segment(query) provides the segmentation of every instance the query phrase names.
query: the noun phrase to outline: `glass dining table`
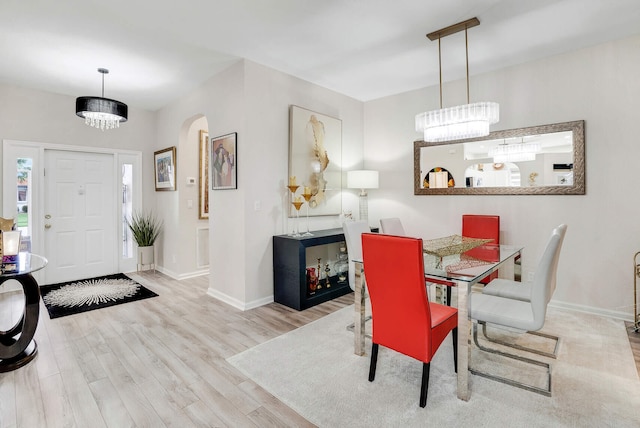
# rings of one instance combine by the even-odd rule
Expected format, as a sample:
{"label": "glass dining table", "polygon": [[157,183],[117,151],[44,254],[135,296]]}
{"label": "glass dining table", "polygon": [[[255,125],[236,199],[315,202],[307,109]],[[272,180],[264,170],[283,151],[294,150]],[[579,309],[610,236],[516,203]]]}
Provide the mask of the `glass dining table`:
{"label": "glass dining table", "polygon": [[[458,357],[457,366],[457,397],[467,402],[470,398],[469,377],[469,366],[471,358],[471,348],[470,344],[472,323],[470,318],[469,297],[472,290],[472,286],[491,273],[497,271],[500,278],[513,279],[515,272],[515,261],[520,257],[523,247],[492,244],[486,240],[478,240],[472,245],[459,245],[458,234],[451,237],[439,238],[435,240],[425,240],[423,244],[425,251],[425,282],[452,283],[457,290],[458,327],[457,350]],[[365,333],[365,291],[364,268],[362,260],[353,259],[355,267],[355,304],[354,353],[360,356],[364,355]],[[457,246],[457,250],[452,250],[450,245]],[[443,248],[450,244],[449,249]]]}

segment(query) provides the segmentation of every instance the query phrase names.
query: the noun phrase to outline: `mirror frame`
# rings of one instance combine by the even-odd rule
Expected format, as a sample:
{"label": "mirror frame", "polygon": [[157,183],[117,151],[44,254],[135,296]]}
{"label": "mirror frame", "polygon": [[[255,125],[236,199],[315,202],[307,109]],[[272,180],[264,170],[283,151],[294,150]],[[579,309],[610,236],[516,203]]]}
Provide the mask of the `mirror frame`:
{"label": "mirror frame", "polygon": [[[429,143],[421,140],[414,141],[414,195],[421,195],[582,195],[586,194],[585,179],[585,120],[574,121],[491,132],[492,133],[484,137],[442,142]],[[434,146],[465,143],[479,141],[519,137],[560,132],[573,131],[573,162],[574,184],[569,186],[485,187],[460,187],[424,189],[420,187],[421,174],[420,169],[420,153],[422,148]]]}

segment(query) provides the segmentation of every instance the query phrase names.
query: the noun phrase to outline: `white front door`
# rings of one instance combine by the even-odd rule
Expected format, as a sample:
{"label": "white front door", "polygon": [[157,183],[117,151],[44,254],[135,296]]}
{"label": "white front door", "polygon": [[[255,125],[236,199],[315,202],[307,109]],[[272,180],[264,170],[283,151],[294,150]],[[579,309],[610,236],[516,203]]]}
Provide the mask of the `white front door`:
{"label": "white front door", "polygon": [[45,150],[45,169],[44,224],[45,256],[49,261],[46,271],[45,284],[49,284],[116,273],[117,269],[117,214],[114,169],[114,155],[110,154],[57,150]]}

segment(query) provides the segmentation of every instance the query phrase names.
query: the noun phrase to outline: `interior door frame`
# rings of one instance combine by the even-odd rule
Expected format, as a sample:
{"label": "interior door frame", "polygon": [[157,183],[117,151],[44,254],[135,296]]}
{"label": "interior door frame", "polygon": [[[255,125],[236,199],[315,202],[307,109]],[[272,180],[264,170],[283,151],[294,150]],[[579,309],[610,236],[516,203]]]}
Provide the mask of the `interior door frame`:
{"label": "interior door frame", "polygon": [[[9,187],[17,174],[16,161],[17,157],[28,157],[33,159],[32,172],[32,201],[33,207],[29,207],[32,212],[32,253],[43,254],[45,246],[44,237],[45,193],[44,195],[45,175],[45,151],[70,151],[94,154],[110,154],[114,156],[113,164],[116,190],[114,195],[116,201],[114,214],[118,224],[117,231],[118,236],[122,236],[123,232],[122,217],[122,204],[120,203],[122,195],[122,164],[127,163],[133,165],[133,179],[134,183],[133,194],[133,209],[139,211],[142,206],[142,152],[138,151],[106,148],[102,148],[13,140],[3,140],[2,161],[3,166],[2,181],[2,216],[9,218],[15,216],[17,205],[15,194]],[[135,253],[131,258],[123,258],[120,239],[116,239],[113,249],[117,266],[119,272],[135,271],[136,263]],[[39,282],[44,283],[46,276],[46,268],[34,275]]]}

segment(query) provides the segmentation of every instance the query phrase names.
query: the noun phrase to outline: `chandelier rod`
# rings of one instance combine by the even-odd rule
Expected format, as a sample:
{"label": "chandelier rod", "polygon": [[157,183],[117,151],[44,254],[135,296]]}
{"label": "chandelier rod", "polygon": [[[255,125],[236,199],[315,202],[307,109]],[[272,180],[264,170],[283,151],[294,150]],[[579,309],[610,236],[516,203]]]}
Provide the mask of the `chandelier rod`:
{"label": "chandelier rod", "polygon": [[104,98],[104,82],[105,74],[109,74],[109,70],[105,68],[98,68],[98,73],[99,71],[102,75],[102,98]]}
{"label": "chandelier rod", "polygon": [[427,34],[427,37],[432,41],[438,40],[439,77],[440,91],[440,108],[443,109],[442,83],[441,49],[441,38],[464,30],[465,34],[466,69],[467,97],[467,104],[470,104],[469,85],[469,69],[468,46],[468,34],[467,30],[480,24],[480,22],[477,17],[475,17],[467,20]]}
{"label": "chandelier rod", "polygon": [[440,97],[440,109],[444,108],[443,107],[443,99],[442,80],[442,76],[441,55],[441,40],[442,39],[438,38],[438,49],[439,69],[439,77]]}
{"label": "chandelier rod", "polygon": [[466,62],[466,84],[467,100],[467,104],[470,104],[470,100],[469,71],[469,65],[468,44],[468,28],[469,27],[465,26],[465,40]]}

